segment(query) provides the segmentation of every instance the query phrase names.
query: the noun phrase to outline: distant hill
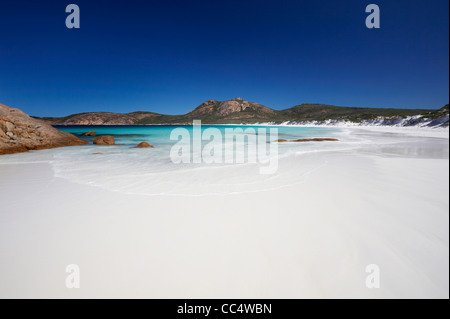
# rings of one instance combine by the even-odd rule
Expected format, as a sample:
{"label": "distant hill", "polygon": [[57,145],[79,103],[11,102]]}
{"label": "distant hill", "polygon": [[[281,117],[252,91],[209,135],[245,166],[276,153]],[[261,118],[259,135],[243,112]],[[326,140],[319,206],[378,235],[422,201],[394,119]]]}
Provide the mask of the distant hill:
{"label": "distant hill", "polygon": [[393,109],[371,108],[345,107],[317,104],[301,104],[289,109],[281,111],[282,117],[287,118],[292,121],[314,121],[337,120],[344,120],[353,122],[357,122],[374,119],[380,116],[385,117],[392,117],[396,116],[405,117],[423,114],[430,111],[429,110],[413,109]]}
{"label": "distant hill", "polygon": [[123,114],[106,112],[93,112],[91,113],[83,113],[70,115],[66,117],[59,118],[47,117],[41,119],[53,125],[134,125],[137,121],[159,115],[159,114],[148,112],[136,112],[127,114]]}
{"label": "distant hill", "polygon": [[352,122],[356,123],[373,122],[389,124],[407,121],[405,125],[415,125],[419,123],[437,123],[441,126],[448,126],[448,119],[449,109],[448,105],[436,111],[421,109],[390,109],[355,107],[347,107],[319,104],[301,104],[288,109],[277,111],[258,103],[245,101],[241,97],[226,101],[208,100],[187,114],[181,115],[167,115],[143,111],[124,114],[104,112],[82,113],[60,118],[41,118],[52,125],[132,125],[155,124],[191,124],[193,120],[201,120],[206,124],[237,124],[274,123],[303,123],[314,122],[319,123],[328,121],[339,122]]}

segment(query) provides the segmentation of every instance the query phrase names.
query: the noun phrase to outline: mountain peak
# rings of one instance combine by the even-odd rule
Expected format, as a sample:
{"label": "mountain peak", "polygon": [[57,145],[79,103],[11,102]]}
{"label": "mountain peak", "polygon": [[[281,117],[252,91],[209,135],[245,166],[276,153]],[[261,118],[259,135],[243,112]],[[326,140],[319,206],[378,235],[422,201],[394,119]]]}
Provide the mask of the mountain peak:
{"label": "mountain peak", "polygon": [[274,111],[257,103],[246,101],[240,97],[238,97],[230,100],[224,101],[209,100],[203,103],[198,107],[194,110],[189,113],[192,116],[203,116],[207,115],[212,116],[225,117],[234,114],[233,117],[239,117],[238,113],[244,112],[248,113],[244,116],[248,118],[252,117],[251,114],[257,115],[257,113],[262,114],[274,114]]}

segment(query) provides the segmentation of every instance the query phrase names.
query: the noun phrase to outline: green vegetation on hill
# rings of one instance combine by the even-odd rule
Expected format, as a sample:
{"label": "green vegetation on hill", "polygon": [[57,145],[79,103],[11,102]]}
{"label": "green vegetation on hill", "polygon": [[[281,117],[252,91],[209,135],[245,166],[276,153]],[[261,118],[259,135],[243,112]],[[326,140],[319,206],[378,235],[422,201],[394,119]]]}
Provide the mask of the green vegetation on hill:
{"label": "green vegetation on hill", "polygon": [[409,116],[421,115],[426,118],[448,117],[449,105],[435,111],[420,109],[390,109],[355,107],[344,107],[320,104],[301,104],[288,109],[277,111],[256,103],[245,101],[238,98],[223,102],[212,100],[207,101],[187,114],[181,115],[167,115],[151,112],[141,111],[125,114],[121,114],[102,112],[74,114],[63,118],[54,118],[50,117],[42,118],[52,124],[67,125],[72,125],[77,122],[84,123],[89,120],[91,115],[95,114],[95,121],[99,117],[107,121],[114,114],[114,121],[126,124],[133,123],[137,125],[166,124],[191,124],[193,120],[201,120],[205,124],[249,124],[269,122],[280,123],[288,121],[297,122],[324,121],[329,120],[359,122],[376,119],[380,117],[389,118],[405,118]]}
{"label": "green vegetation on hill", "polygon": [[230,114],[226,116],[217,115],[216,105],[212,114],[207,114],[197,117],[190,114],[175,116],[170,116],[162,115],[158,117],[139,120],[136,124],[159,124],[163,123],[167,124],[191,122],[195,119],[201,119],[204,123],[213,124],[236,124],[245,123],[250,124],[254,123],[271,122],[280,123],[288,121],[306,122],[311,121],[342,120],[356,122],[375,119],[380,116],[387,117],[404,117],[424,114],[428,110],[402,109],[388,109],[368,108],[344,107],[316,104],[302,104],[286,110],[278,111],[274,111],[271,115],[259,110],[247,110]]}
{"label": "green vegetation on hill", "polygon": [[449,114],[449,104],[447,104],[447,105],[440,109],[435,111],[430,112],[430,111],[424,113],[421,115],[428,117],[435,117],[444,116]]}
{"label": "green vegetation on hill", "polygon": [[315,104],[302,104],[286,110],[280,111],[281,117],[293,121],[314,121],[337,120],[342,120],[354,122],[358,122],[375,119],[380,116],[387,117],[405,117],[423,114],[427,110],[413,109],[392,109],[370,108],[346,107],[342,107],[329,105]]}

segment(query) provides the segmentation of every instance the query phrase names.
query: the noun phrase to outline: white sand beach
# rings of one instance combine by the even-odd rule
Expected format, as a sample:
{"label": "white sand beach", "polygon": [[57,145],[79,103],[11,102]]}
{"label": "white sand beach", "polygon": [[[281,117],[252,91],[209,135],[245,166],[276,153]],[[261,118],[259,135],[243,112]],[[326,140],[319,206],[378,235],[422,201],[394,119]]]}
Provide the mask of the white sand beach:
{"label": "white sand beach", "polygon": [[[263,180],[254,176],[254,170],[244,167],[211,168],[180,174],[174,173],[153,179],[190,190],[189,194],[147,196],[136,191],[146,187],[140,178],[131,179],[122,187],[106,187],[68,178],[56,156],[60,150],[48,150],[0,157],[0,298],[302,298],[449,298],[449,148],[448,129],[435,134],[398,128],[397,132],[382,129],[348,128],[348,134],[367,141],[347,148],[299,153],[280,160],[278,174]],[[66,289],[66,268],[69,264],[80,265],[81,289]],[[376,264],[380,269],[380,289],[366,288],[366,266]],[[218,191],[216,195],[202,193],[204,188]]]}

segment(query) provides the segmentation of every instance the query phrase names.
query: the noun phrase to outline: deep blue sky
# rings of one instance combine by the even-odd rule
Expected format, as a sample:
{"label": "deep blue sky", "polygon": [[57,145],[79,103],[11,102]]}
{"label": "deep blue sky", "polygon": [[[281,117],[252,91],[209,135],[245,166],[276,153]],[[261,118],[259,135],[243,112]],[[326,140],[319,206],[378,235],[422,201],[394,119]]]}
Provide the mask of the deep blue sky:
{"label": "deep blue sky", "polygon": [[[327,0],[304,1],[262,0],[253,1],[183,0],[100,0],[28,0],[0,0],[0,103],[19,108],[32,115],[57,116],[89,111],[128,112],[142,110],[171,114],[184,114],[208,99],[227,100],[238,96],[278,109],[286,108],[305,102],[314,102],[347,106],[438,108],[449,102],[449,0],[416,1],[390,0]],[[367,29],[365,7],[372,2],[381,7],[381,30]],[[81,11],[81,29],[67,29],[65,7],[71,3],[79,4]]]}

